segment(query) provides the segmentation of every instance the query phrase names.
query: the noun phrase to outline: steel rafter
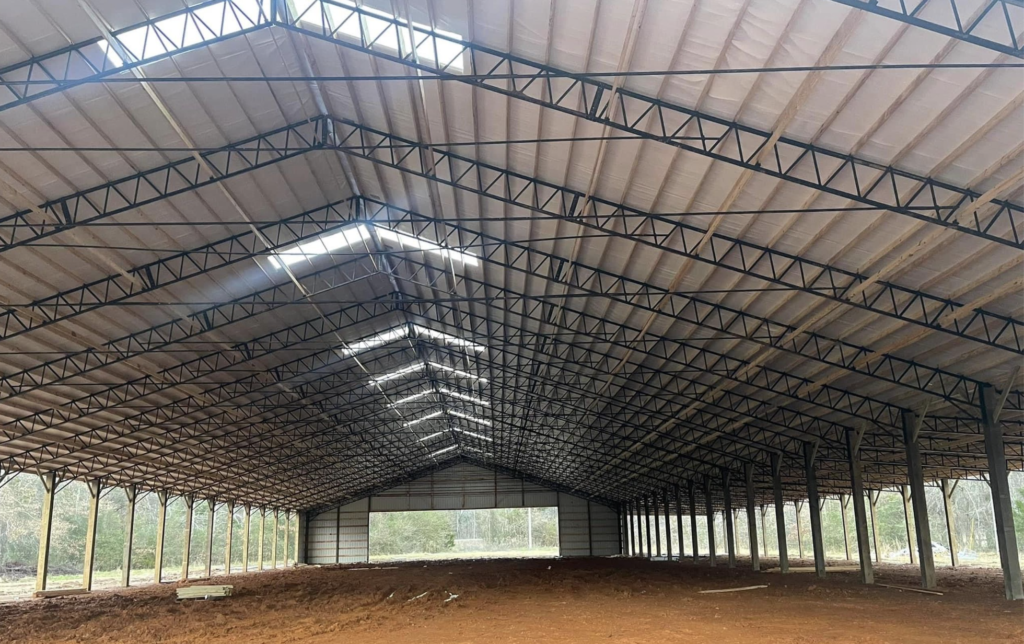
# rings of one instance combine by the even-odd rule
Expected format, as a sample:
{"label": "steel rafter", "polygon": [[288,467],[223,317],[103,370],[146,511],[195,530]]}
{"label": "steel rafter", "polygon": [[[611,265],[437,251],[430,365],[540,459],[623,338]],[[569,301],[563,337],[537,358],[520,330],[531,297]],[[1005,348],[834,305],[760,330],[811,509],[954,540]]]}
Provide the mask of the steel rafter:
{"label": "steel rafter", "polygon": [[831,0],[834,2],[912,25],[916,27],[974,44],[988,49],[1024,59],[1024,43],[1019,36],[1024,16],[1024,3],[1020,0],[985,0],[980,4],[966,2],[962,0],[940,0],[932,2],[928,0]]}
{"label": "steel rafter", "polygon": [[[86,81],[113,76],[136,67],[219,42],[232,37],[246,35],[270,25],[271,17],[259,0],[210,0],[114,31],[112,35],[121,43],[120,49],[133,55],[135,60],[125,60],[116,54],[103,37],[92,38],[0,69],[0,80],[14,84],[0,87],[0,112],[23,104],[65,91]],[[25,81],[51,81],[53,83],[16,85]],[[130,36],[131,45],[126,44],[125,36]]]}
{"label": "steel rafter", "polygon": [[[707,231],[684,220],[641,211],[576,191],[341,119],[334,119],[335,147],[347,154],[482,196],[586,227],[677,255],[909,323],[1018,354],[1024,354],[1024,322],[978,309],[965,314],[962,304],[717,233],[704,243]],[[592,205],[585,213],[581,210],[585,203]]]}
{"label": "steel rafter", "polygon": [[[320,26],[291,13],[285,6],[275,24],[308,36],[448,78],[461,78],[450,60],[436,65],[426,64],[416,51],[439,51],[438,43],[462,48],[463,66],[472,77],[461,80],[467,84],[545,107],[734,165],[864,204],[877,207],[994,242],[1024,250],[1024,207],[1002,200],[993,200],[988,211],[970,206],[982,195],[947,183],[760,130],[677,105],[604,82],[436,32],[419,25],[408,26],[402,21],[329,0],[315,0],[310,10],[333,13],[338,24]],[[388,45],[411,30],[414,41],[408,51],[396,52]],[[676,138],[685,131],[697,131],[700,142]],[[347,15],[346,28],[359,30],[359,37],[339,30]],[[375,19],[375,31],[369,32],[364,15]],[[510,74],[529,75],[529,81],[506,77]],[[487,75],[496,76],[493,81],[478,79]]]}
{"label": "steel rafter", "polygon": [[[46,202],[33,209],[25,209],[0,218],[0,253],[22,245],[41,240],[83,223],[96,222],[130,210],[250,172],[323,147],[325,134],[323,119],[314,119],[282,127],[202,154],[204,164],[216,171],[216,176],[209,176],[203,166],[192,156]],[[145,279],[140,275],[138,282],[145,283]]]}

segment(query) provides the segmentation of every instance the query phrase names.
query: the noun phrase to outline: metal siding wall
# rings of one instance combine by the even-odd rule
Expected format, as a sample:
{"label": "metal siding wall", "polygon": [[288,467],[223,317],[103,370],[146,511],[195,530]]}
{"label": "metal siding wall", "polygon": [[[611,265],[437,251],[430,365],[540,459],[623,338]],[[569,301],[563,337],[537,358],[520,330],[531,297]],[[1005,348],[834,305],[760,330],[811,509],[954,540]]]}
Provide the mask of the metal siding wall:
{"label": "metal siding wall", "polygon": [[339,547],[340,563],[346,564],[355,563],[363,563],[368,561],[369,499],[362,499],[341,507],[339,524],[340,528],[339,541]]}
{"label": "metal siding wall", "polygon": [[590,535],[588,515],[588,501],[563,493],[558,493],[558,518],[560,557],[578,557],[590,555]]}
{"label": "metal siding wall", "polygon": [[621,530],[621,524],[616,511],[601,504],[590,502],[590,538],[592,546],[592,556],[605,556],[621,554],[619,537]]}
{"label": "metal siding wall", "polygon": [[466,464],[460,464],[396,487],[370,498],[370,512],[386,512],[424,510],[491,509],[495,508],[544,507],[557,506],[557,493],[540,486],[485,469]]}
{"label": "metal siding wall", "polygon": [[321,564],[336,563],[337,547],[337,508],[319,514],[311,518],[309,529],[309,541],[307,545],[307,564]]}

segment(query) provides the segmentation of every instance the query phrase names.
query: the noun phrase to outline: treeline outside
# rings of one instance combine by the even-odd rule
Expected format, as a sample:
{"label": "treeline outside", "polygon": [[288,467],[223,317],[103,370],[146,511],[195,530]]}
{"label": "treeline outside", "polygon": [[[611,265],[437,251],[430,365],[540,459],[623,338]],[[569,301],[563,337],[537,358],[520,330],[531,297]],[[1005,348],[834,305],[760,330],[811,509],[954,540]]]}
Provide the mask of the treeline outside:
{"label": "treeline outside", "polygon": [[494,554],[555,555],[558,550],[558,522],[557,507],[538,508],[509,508],[482,510],[416,511],[404,512],[376,512],[370,514],[369,551],[371,559],[383,559],[401,557],[410,558],[414,555],[439,555],[465,556]]}
{"label": "treeline outside", "polygon": [[[960,480],[953,497],[954,536],[961,565],[999,567],[992,501],[989,486],[984,480]],[[910,563],[910,554],[902,493],[898,490],[882,491],[875,506],[882,562]],[[851,499],[844,510],[838,498],[828,497],[821,514],[823,541],[826,557],[830,559],[846,559],[843,525],[843,515],[846,519],[850,559],[857,560],[857,543]],[[952,566],[942,493],[938,486],[929,484],[925,489],[932,543],[942,547],[935,552],[936,565]],[[798,559],[801,545],[805,559],[813,559],[810,527],[810,510],[806,502],[801,504],[799,541],[797,534],[796,508],[793,502],[787,502],[784,508],[787,550],[790,559]],[[778,556],[778,543],[774,505],[768,505],[763,516],[758,508],[755,512],[759,553]],[[1010,472],[1009,478],[1018,548],[1024,561],[1024,472]],[[737,552],[749,556],[750,549],[744,500],[734,497],[734,530]],[[713,524],[717,556],[726,553],[725,521],[721,512],[716,512]],[[703,515],[697,515],[698,549],[702,557],[708,554],[707,520]],[[692,555],[693,550],[689,515],[683,517],[683,544],[686,555]],[[671,533],[673,556],[677,556],[679,539],[675,512],[670,515],[669,528]],[[658,512],[662,542],[661,553],[665,553],[665,521],[663,504]],[[913,508],[910,512],[910,538],[916,553]],[[873,559],[876,551],[869,524],[869,538]],[[654,523],[651,519],[651,544],[655,543]],[[643,524],[634,518],[634,527]],[[646,532],[643,545],[646,552]]]}
{"label": "treeline outside", "polygon": [[[0,489],[0,595],[23,595],[34,590],[44,489],[38,476],[18,473],[6,481]],[[81,587],[83,580],[89,499],[86,483],[71,481],[61,486],[54,500],[53,522],[48,570],[48,588]],[[94,574],[94,587],[115,586],[121,582],[127,521],[128,502],[125,490],[113,487],[103,491],[98,509]],[[135,504],[135,520],[132,544],[131,580],[132,586],[155,582],[156,542],[159,504],[156,493],[140,493]],[[161,580],[168,581],[180,579],[184,555],[186,504],[182,497],[168,497]],[[205,575],[209,517],[208,505],[203,499],[194,502],[189,556],[189,578]],[[214,512],[211,572],[224,572],[228,523],[225,505],[217,504]],[[283,566],[285,559],[285,532],[288,527],[288,561],[295,561],[298,523],[293,513],[289,526],[282,514],[277,526],[277,567]],[[232,571],[241,571],[243,557],[244,507],[235,507],[232,517]],[[249,570],[258,570],[260,512],[253,508],[250,518]],[[263,538],[264,568],[269,568],[274,560],[274,520],[272,512],[267,511]]]}

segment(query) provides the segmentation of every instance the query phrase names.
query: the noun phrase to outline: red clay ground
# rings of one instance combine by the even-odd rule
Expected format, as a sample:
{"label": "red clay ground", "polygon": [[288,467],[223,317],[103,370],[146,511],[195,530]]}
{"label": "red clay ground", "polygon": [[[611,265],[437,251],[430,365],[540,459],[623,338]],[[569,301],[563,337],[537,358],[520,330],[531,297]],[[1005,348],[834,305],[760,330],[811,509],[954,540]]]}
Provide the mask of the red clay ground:
{"label": "red clay ground", "polygon": [[[912,642],[1024,642],[1024,605],[1003,600],[999,571],[978,570],[940,571],[939,582],[945,596],[930,596],[858,584],[856,573],[836,573],[823,583],[808,574],[781,575],[684,564],[614,558],[586,560],[515,560],[398,565],[394,568],[308,568],[215,578],[211,583],[232,583],[236,595],[223,601],[176,603],[173,584],[53,600],[37,600],[0,606],[0,643],[106,642],[231,643],[339,642],[436,644],[546,642],[559,643],[600,642],[704,642],[727,643]],[[913,568],[888,566],[877,575],[882,583],[915,584]],[[715,595],[699,595],[698,590],[769,583],[766,589]],[[451,592],[459,597],[445,603]]]}

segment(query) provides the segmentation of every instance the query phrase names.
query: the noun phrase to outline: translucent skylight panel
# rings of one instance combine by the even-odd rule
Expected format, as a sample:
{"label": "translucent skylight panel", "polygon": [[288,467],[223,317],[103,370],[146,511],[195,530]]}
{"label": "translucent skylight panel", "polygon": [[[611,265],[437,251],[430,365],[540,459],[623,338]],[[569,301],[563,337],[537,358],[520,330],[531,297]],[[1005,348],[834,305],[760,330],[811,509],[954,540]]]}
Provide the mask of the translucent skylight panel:
{"label": "translucent skylight panel", "polygon": [[481,352],[485,350],[484,346],[468,340],[449,334],[418,325],[414,325],[414,329],[420,334],[443,342],[452,345],[470,349],[474,351]]}
{"label": "translucent skylight panel", "polygon": [[457,410],[451,410],[450,412],[451,414],[469,421],[475,423],[480,424],[486,426],[491,426],[492,422],[488,420],[475,417],[471,415],[461,412]]}
{"label": "translucent skylight panel", "polygon": [[434,452],[429,455],[431,457],[435,457],[440,455],[451,451],[457,449],[458,445],[453,445]]}
{"label": "translucent skylight panel", "polygon": [[490,402],[485,400],[468,395],[443,387],[438,390],[444,394],[482,406],[490,406]]}
{"label": "translucent skylight panel", "polygon": [[314,240],[278,251],[275,255],[270,256],[269,261],[276,268],[281,268],[282,264],[291,265],[299,261],[330,253],[334,251],[356,244],[368,238],[369,233],[366,227],[360,224],[355,226],[347,227],[337,232],[321,236]]}
{"label": "translucent skylight panel", "polygon": [[436,418],[440,416],[444,413],[443,410],[439,410],[423,416],[410,421],[406,421],[403,426],[408,427],[414,426],[431,419]]}
{"label": "translucent skylight panel", "polygon": [[440,370],[448,372],[460,377],[474,379],[482,383],[486,383],[487,379],[452,367],[434,362],[429,362],[430,366]]}
{"label": "translucent skylight panel", "polygon": [[484,441],[493,442],[493,438],[464,429],[456,427],[451,427],[452,431],[458,432],[462,434],[476,438]]}
{"label": "translucent skylight panel", "polygon": [[346,348],[342,350],[345,355],[351,355],[377,347],[403,338],[408,335],[408,327],[403,325],[348,344]]}
{"label": "translucent skylight panel", "polygon": [[418,439],[418,442],[425,442],[433,439],[439,437],[443,436],[448,432],[444,431],[440,431]]}
{"label": "translucent skylight panel", "polygon": [[392,407],[404,404],[409,403],[427,396],[435,392],[431,390],[427,390],[411,395],[392,402]]}
{"label": "translucent skylight panel", "polygon": [[383,375],[374,379],[369,382],[371,386],[392,380],[419,371],[425,366],[423,362],[419,362],[395,371]]}
{"label": "translucent skylight panel", "polygon": [[377,234],[381,239],[394,242],[406,247],[413,248],[459,262],[466,265],[475,267],[479,265],[479,260],[475,254],[445,248],[433,242],[423,240],[417,237],[386,228],[377,227]]}

